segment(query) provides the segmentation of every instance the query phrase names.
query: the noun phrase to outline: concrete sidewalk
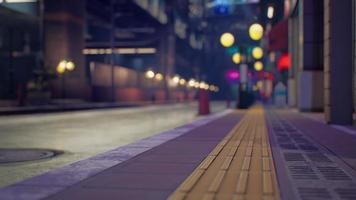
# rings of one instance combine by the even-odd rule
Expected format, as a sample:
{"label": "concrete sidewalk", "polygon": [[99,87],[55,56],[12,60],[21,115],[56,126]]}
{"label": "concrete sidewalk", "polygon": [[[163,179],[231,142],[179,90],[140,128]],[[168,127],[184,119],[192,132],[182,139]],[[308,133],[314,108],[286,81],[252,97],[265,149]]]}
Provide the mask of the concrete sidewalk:
{"label": "concrete sidewalk", "polygon": [[[163,200],[174,194],[170,199],[184,199],[204,195],[204,199],[215,199],[228,200],[232,198],[238,199],[259,200],[263,197],[269,199],[301,200],[310,199],[356,199],[356,136],[289,110],[277,110],[269,109],[265,115],[263,108],[259,107],[251,112],[237,111],[215,115],[132,144],[124,148],[120,148],[19,183],[0,190],[0,200],[6,200],[69,199],[146,199]],[[183,190],[188,184],[191,189]]]}
{"label": "concrete sidewalk", "polygon": [[73,101],[54,101],[47,104],[39,105],[17,106],[13,104],[3,104],[0,108],[0,115],[12,115],[23,114],[46,113],[58,112],[75,111],[84,110],[97,109],[107,109],[111,108],[130,107],[134,107],[138,106],[149,105],[151,102],[136,102],[130,103],[108,102],[99,102],[101,103],[95,102]]}
{"label": "concrete sidewalk", "polygon": [[2,189],[0,189],[0,199],[12,199],[21,200],[42,199],[50,196],[50,199],[145,199],[166,199],[171,192],[180,184],[209,153],[239,120],[243,114],[240,111],[232,114],[227,114],[232,111],[228,111],[210,116],[186,125],[143,140],[108,152],[67,166]]}
{"label": "concrete sidewalk", "polygon": [[7,115],[29,114],[42,113],[64,112],[71,111],[89,110],[96,109],[103,109],[131,107],[137,107],[151,105],[162,105],[166,104],[185,103],[190,103],[194,101],[178,102],[173,101],[161,102],[142,101],[138,102],[96,102],[72,101],[68,101],[54,101],[50,103],[41,105],[16,106],[13,104],[6,104],[0,105],[0,116]]}

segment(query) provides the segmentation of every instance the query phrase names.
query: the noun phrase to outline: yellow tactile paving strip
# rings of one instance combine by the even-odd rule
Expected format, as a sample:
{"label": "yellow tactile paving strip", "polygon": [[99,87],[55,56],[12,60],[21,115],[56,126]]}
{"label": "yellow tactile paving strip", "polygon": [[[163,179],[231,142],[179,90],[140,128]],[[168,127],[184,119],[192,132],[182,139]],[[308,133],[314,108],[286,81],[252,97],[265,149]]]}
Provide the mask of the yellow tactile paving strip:
{"label": "yellow tactile paving strip", "polygon": [[209,155],[178,188],[169,198],[169,200],[268,200],[278,200],[280,199],[276,176],[270,149],[264,115],[264,111],[262,106],[258,105],[250,109],[242,120],[233,129],[215,148]]}

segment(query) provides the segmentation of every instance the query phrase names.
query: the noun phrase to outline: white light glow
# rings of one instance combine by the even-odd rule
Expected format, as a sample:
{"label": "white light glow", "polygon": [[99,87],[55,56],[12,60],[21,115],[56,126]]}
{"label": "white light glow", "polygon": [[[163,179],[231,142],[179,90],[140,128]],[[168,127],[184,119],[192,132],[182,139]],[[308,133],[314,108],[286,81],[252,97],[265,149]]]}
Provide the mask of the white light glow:
{"label": "white light glow", "polygon": [[[118,48],[113,50],[115,51],[113,52],[120,54],[155,54],[156,52],[156,48]],[[113,53],[112,49],[108,48],[86,48],[88,49],[83,49],[83,54],[88,55],[98,55],[111,54]]]}
{"label": "white light glow", "polygon": [[174,79],[172,79],[175,84],[178,84],[180,80],[180,77],[177,75],[172,78]]}
{"label": "white light glow", "polygon": [[148,70],[145,74],[146,78],[147,78],[151,79],[155,77],[155,73],[151,70]]}
{"label": "white light glow", "polygon": [[274,15],[274,7],[273,6],[269,6],[267,10],[267,17],[270,19],[272,19]]}
{"label": "white light glow", "polygon": [[34,3],[38,1],[36,0],[9,0],[3,1],[5,0],[0,0],[0,3],[6,3],[4,2],[9,3]]}

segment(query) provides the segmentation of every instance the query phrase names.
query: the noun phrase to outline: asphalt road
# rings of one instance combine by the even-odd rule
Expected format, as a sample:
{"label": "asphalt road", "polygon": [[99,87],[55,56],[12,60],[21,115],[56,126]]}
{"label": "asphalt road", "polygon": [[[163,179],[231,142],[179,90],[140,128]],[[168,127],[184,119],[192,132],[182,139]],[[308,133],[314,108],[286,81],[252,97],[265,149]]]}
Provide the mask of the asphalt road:
{"label": "asphalt road", "polygon": [[[81,111],[60,113],[8,116],[0,117],[0,148],[45,148],[65,151],[62,155],[49,159],[8,164],[0,164],[0,187],[6,186],[25,179],[48,171],[52,169],[66,165],[133,142],[138,140],[187,123],[197,119],[197,103],[190,103],[188,104],[164,105],[151,106],[136,108],[122,108],[106,110],[99,110]],[[214,102],[211,107],[213,112],[218,112],[225,109],[225,102]]]}

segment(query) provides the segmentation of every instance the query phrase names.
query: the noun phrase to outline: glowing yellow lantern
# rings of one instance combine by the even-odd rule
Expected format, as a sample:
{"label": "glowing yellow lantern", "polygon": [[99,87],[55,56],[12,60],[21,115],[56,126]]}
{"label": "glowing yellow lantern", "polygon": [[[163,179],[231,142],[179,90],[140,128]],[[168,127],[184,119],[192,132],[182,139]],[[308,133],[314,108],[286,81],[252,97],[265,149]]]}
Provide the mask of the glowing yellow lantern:
{"label": "glowing yellow lantern", "polygon": [[254,49],[253,47],[252,54],[253,58],[257,59],[261,59],[263,56],[263,49],[260,47],[255,47]]}
{"label": "glowing yellow lantern", "polygon": [[145,74],[146,78],[147,78],[151,79],[155,77],[155,73],[151,70],[148,70]]}
{"label": "glowing yellow lantern", "polygon": [[155,76],[155,79],[159,81],[163,80],[163,75],[159,73],[158,72]]}
{"label": "glowing yellow lantern", "polygon": [[241,61],[241,54],[237,52],[238,53],[233,54],[232,59],[235,64],[239,64]]}
{"label": "glowing yellow lantern", "polygon": [[256,41],[261,39],[263,36],[264,31],[262,26],[260,24],[256,23],[254,24],[252,24],[249,29],[249,33],[250,37],[252,40],[256,40]]}
{"label": "glowing yellow lantern", "polygon": [[222,46],[226,47],[230,47],[234,44],[235,40],[234,36],[230,33],[226,32],[228,33],[223,33],[220,38],[220,42]]}
{"label": "glowing yellow lantern", "polygon": [[69,71],[73,71],[75,68],[75,64],[71,61],[67,62],[66,63],[66,67],[65,68]]}
{"label": "glowing yellow lantern", "polygon": [[176,84],[178,84],[180,80],[180,77],[177,75],[175,75],[172,79],[172,81]]}
{"label": "glowing yellow lantern", "polygon": [[254,65],[255,70],[257,71],[261,71],[263,68],[263,63],[260,61],[256,61]]}
{"label": "glowing yellow lantern", "polygon": [[61,61],[58,65],[56,69],[59,74],[62,74],[66,71],[66,67],[67,61],[63,60],[64,61]]}
{"label": "glowing yellow lantern", "polygon": [[195,85],[195,80],[194,79],[190,79],[188,83],[189,88],[190,87],[194,87]]}
{"label": "glowing yellow lantern", "polygon": [[184,79],[180,79],[179,82],[180,85],[185,85],[186,84],[186,80]]}

